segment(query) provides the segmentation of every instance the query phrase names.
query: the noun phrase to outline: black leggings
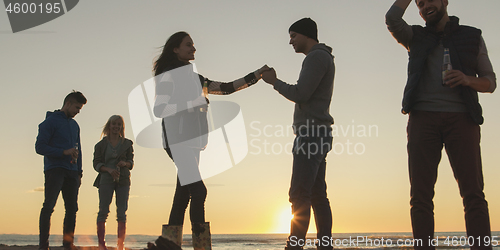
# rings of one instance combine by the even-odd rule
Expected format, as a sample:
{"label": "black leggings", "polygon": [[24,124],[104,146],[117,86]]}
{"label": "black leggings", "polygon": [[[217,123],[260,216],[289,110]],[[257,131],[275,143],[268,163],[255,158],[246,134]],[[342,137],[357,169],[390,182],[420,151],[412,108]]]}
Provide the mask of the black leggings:
{"label": "black leggings", "polygon": [[[191,199],[190,212],[190,218],[192,223],[205,223],[205,210],[204,206],[207,194],[207,190],[205,185],[202,180],[186,185],[182,186],[180,182],[178,177],[177,181],[175,193],[171,211],[169,219],[169,225],[183,225],[185,214],[186,209],[189,202]],[[169,156],[173,159],[172,154],[169,147],[166,150]]]}

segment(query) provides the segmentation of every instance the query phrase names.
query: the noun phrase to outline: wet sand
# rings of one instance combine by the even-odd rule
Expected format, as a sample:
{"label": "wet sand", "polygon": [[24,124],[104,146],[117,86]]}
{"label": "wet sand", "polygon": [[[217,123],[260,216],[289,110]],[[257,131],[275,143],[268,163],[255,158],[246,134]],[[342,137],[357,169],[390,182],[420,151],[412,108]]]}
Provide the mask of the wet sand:
{"label": "wet sand", "polygon": [[[18,245],[8,246],[9,245],[0,244],[0,250],[38,250],[38,246],[37,245],[17,246]],[[99,250],[98,246],[77,246],[78,250]],[[50,250],[64,250],[63,246],[56,246],[54,247],[50,247]],[[116,250],[116,248],[112,247],[108,247],[107,246],[108,250]],[[127,250],[135,250],[137,249],[133,249],[125,248]]]}

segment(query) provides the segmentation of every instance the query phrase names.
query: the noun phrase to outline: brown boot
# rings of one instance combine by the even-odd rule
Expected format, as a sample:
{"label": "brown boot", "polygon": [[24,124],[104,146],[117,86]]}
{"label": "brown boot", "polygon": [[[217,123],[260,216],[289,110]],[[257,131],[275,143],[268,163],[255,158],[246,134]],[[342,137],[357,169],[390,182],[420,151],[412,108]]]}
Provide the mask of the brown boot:
{"label": "brown boot", "polygon": [[211,242],[211,236],[209,222],[204,222],[206,223],[192,223],[192,240],[193,248],[196,250],[210,250],[212,249]]}
{"label": "brown boot", "polygon": [[162,225],[162,235],[153,243],[148,243],[147,250],[181,250],[182,240],[182,231],[183,225]]}
{"label": "brown boot", "polygon": [[107,248],[105,242],[105,222],[103,221],[99,221],[101,222],[97,222],[97,234],[98,238],[99,250],[107,250]]}
{"label": "brown boot", "polygon": [[180,247],[182,245],[183,229],[182,231],[183,227],[182,225],[170,225],[166,224],[162,226],[162,235],[161,237],[165,239],[174,243]]}
{"label": "brown boot", "polygon": [[124,221],[119,221],[118,224],[118,230],[117,234],[118,238],[117,245],[117,250],[123,250],[124,248],[124,242],[126,234],[126,222]]}

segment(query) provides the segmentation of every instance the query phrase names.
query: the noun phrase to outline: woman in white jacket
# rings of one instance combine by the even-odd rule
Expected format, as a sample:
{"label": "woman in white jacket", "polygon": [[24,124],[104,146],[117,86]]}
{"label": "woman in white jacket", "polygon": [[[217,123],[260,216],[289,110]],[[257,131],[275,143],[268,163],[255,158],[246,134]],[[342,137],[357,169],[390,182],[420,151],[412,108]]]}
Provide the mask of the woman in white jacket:
{"label": "woman in white jacket", "polygon": [[167,40],[162,52],[154,64],[154,70],[156,86],[156,96],[154,108],[154,115],[162,119],[162,123],[164,147],[171,159],[175,161],[178,172],[177,184],[168,225],[164,225],[162,237],[180,246],[182,242],[182,228],[186,207],[191,200],[190,215],[192,225],[193,245],[194,249],[211,249],[211,244],[209,228],[209,223],[205,221],[205,212],[204,207],[207,191],[199,172],[198,166],[200,153],[207,145],[208,129],[207,117],[208,99],[208,94],[226,95],[248,87],[256,83],[261,77],[262,72],[268,69],[266,65],[240,79],[226,83],[209,80],[195,72],[194,67],[190,62],[193,58],[196,51],[193,40],[188,33],[180,31],[174,34]]}

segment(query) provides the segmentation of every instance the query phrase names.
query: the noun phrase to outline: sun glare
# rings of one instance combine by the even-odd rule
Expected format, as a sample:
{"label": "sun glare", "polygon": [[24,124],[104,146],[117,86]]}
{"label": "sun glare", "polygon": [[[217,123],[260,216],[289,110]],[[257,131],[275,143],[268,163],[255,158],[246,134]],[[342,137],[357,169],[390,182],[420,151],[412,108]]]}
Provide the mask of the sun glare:
{"label": "sun glare", "polygon": [[[293,215],[291,212],[291,207],[287,206],[287,207],[277,211],[276,222],[273,232],[276,233],[284,233],[288,234],[290,232],[291,220],[293,219]],[[316,233],[316,227],[314,215],[314,214],[311,209],[311,214],[309,226],[308,233]]]}
{"label": "sun glare", "polygon": [[290,228],[291,220],[293,219],[293,215],[291,212],[291,208],[289,207],[284,208],[277,217],[278,218],[277,223],[277,225],[275,231],[277,233],[288,233],[290,232]]}

